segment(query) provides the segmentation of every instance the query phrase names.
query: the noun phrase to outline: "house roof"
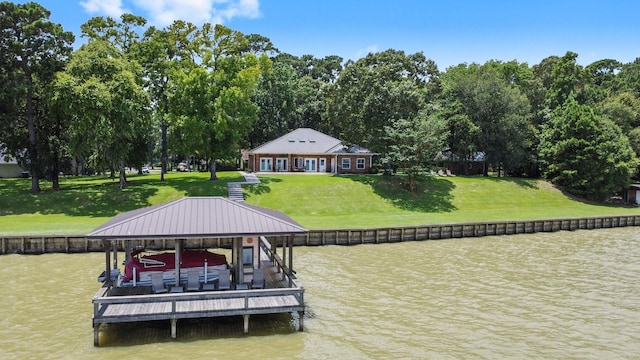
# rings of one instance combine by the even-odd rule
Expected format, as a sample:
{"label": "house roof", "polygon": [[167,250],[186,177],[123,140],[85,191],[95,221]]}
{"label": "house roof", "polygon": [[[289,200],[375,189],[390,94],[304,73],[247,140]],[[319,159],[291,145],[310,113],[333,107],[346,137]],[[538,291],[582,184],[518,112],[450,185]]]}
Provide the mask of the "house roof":
{"label": "house roof", "polygon": [[187,197],[170,202],[126,212],[116,216],[87,235],[88,240],[117,239],[183,238],[223,238],[250,235],[282,235],[303,234],[309,232],[286,215],[280,212],[260,207],[234,201],[221,197]]}
{"label": "house roof", "polygon": [[323,154],[340,153],[348,152],[349,149],[339,140],[323,133],[309,128],[299,128],[285,135],[266,143],[251,150],[250,153],[257,154]]}

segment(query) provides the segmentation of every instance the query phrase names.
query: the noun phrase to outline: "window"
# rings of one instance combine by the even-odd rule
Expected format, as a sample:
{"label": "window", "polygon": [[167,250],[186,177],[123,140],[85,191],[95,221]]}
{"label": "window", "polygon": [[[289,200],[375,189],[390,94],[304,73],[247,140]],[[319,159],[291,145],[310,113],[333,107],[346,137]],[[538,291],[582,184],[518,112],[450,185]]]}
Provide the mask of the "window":
{"label": "window", "polygon": [[351,165],[350,164],[350,158],[342,158],[342,166],[341,164],[342,169],[350,169]]}
{"label": "window", "polygon": [[253,263],[253,247],[243,247],[243,253],[242,251],[243,260],[242,258],[243,264],[244,265],[252,265]]}
{"label": "window", "polygon": [[357,162],[356,167],[358,169],[365,169],[365,159],[363,158],[357,158]]}

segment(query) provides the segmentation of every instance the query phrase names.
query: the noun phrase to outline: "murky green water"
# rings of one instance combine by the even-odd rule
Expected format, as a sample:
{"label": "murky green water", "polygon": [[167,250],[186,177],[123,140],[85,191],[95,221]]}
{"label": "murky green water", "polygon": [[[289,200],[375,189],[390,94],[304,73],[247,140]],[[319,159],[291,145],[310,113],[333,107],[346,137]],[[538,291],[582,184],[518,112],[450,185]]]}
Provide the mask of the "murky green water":
{"label": "murky green water", "polygon": [[636,228],[570,232],[343,247],[294,248],[294,265],[306,290],[307,313],[304,333],[296,332],[292,316],[251,317],[249,336],[242,334],[242,319],[235,318],[178,323],[178,340],[170,339],[168,322],[109,326],[100,334],[103,347],[94,348],[91,324],[92,308],[91,299],[100,286],[94,279],[103,268],[104,254],[52,254],[36,256],[9,255],[0,257],[0,358],[35,359],[53,358],[150,359],[211,358],[237,359],[250,357],[263,359],[502,358],[636,358],[640,352],[640,230]]}

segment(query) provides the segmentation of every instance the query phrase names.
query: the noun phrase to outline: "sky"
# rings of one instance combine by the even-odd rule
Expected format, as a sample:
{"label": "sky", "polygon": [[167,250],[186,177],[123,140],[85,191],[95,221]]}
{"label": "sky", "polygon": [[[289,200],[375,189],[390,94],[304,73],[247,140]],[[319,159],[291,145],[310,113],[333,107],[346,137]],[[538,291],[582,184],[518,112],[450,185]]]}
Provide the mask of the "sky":
{"label": "sky", "polygon": [[[597,0],[35,0],[51,12],[51,21],[62,24],[63,28],[76,34],[76,45],[81,44],[80,25],[95,16],[110,16],[116,18],[124,12],[142,16],[152,25],[162,28],[177,20],[189,21],[197,25],[205,23],[218,23],[247,34],[258,34],[268,37],[279,51],[299,56],[309,54],[319,58],[331,55],[341,56],[345,60],[356,60],[371,52],[380,52],[388,49],[403,50],[406,54],[423,52],[427,58],[436,62],[440,70],[463,63],[482,63],[491,60],[526,62],[531,66],[552,55],[563,56],[568,50],[578,54],[578,63],[585,66],[595,61],[608,58],[627,63],[640,56],[640,22],[636,19],[640,11],[640,0],[619,0],[612,2]],[[28,2],[13,0],[14,4]]]}

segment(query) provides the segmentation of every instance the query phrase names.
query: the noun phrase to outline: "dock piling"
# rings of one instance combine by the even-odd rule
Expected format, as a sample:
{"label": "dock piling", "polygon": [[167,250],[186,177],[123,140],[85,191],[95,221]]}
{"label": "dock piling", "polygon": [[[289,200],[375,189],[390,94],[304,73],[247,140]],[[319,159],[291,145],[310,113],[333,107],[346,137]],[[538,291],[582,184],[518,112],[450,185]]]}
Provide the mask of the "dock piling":
{"label": "dock piling", "polygon": [[171,337],[174,339],[178,338],[177,337],[177,320],[176,318],[172,318],[171,321]]}
{"label": "dock piling", "polygon": [[249,314],[245,314],[243,315],[244,321],[244,332],[246,335],[249,331],[249,319],[250,315]]}

